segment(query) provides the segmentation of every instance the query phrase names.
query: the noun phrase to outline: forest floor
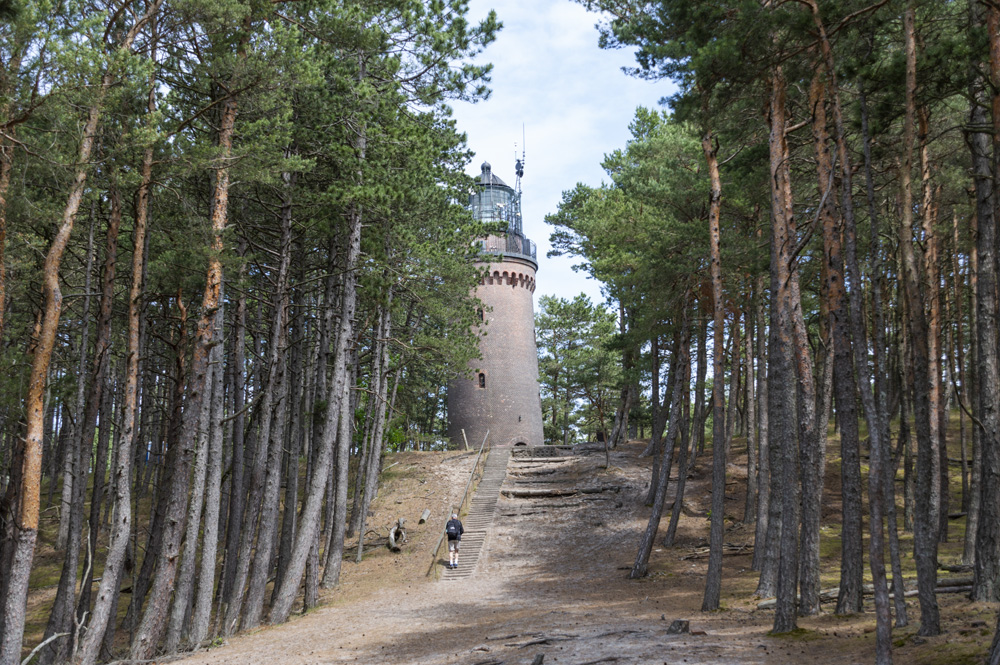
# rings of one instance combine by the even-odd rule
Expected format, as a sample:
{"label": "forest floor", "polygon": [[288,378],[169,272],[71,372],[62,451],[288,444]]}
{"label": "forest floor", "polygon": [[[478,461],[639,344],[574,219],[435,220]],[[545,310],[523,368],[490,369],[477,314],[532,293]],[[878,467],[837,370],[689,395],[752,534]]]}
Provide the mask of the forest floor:
{"label": "forest floor", "polygon": [[[651,510],[644,504],[651,460],[639,456],[645,444],[635,440],[611,452],[611,467],[605,470],[603,449],[581,446],[559,463],[533,464],[511,460],[504,489],[529,481],[533,487],[587,487],[604,491],[567,497],[511,498],[502,495],[474,575],[464,580],[440,580],[441,556],[432,567],[432,550],[441,534],[448,503],[459,501],[475,457],[468,453],[406,453],[389,456],[385,481],[374,509],[364,561],[354,564],[356,549],[347,551],[341,586],[324,596],[324,605],[285,624],[257,630],[188,656],[184,665],[374,663],[437,665],[527,665],[543,654],[545,664],[649,663],[848,664],[874,662],[874,618],[869,598],[864,615],[834,616],[832,604],[824,604],[822,615],[800,619],[798,633],[771,637],[773,611],[757,609],[756,574],[750,568],[754,528],[740,525],[744,497],[745,459],[736,448],[726,495],[727,543],[746,548],[723,559],[722,611],[700,612],[707,564],[706,545],[710,499],[710,455],[701,456],[689,474],[684,511],[675,547],[654,546],[648,576],[638,581],[626,578]],[[964,594],[941,594],[942,636],[917,638],[917,599],[907,599],[910,626],[893,629],[895,662],[910,665],[981,663],[991,641],[997,606],[971,603]],[[839,474],[831,441],[824,506],[823,587],[837,586],[839,553]],[[409,539],[400,554],[383,547],[388,528],[399,517],[407,517]],[[951,542],[941,546],[940,562],[954,565],[961,554],[961,520],[952,521]],[[690,621],[690,634],[671,635],[666,631],[675,618]],[[427,525],[416,524],[424,508],[435,510]],[[902,563],[912,579],[912,557],[907,551]],[[669,515],[661,523],[661,536],[666,531]]]}

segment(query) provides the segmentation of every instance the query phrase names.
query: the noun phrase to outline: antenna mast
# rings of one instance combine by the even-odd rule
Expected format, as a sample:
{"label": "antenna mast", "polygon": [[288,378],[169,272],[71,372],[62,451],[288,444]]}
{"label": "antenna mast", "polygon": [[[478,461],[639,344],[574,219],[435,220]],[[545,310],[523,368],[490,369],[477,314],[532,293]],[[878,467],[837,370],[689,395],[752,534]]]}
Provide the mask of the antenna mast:
{"label": "antenna mast", "polygon": [[516,175],[515,190],[520,198],[521,190],[521,180],[524,174],[525,156],[525,137],[524,126],[522,123],[522,154],[520,159],[516,159],[516,149],[517,145],[515,141],[515,171]]}
{"label": "antenna mast", "polygon": [[524,173],[525,155],[525,139],[524,124],[522,124],[522,153],[520,159],[517,158],[517,145],[515,141],[515,172],[516,176],[515,183],[515,207],[513,211],[515,229],[518,234],[523,234],[522,226],[521,205],[521,196],[522,192],[521,185],[521,181]]}

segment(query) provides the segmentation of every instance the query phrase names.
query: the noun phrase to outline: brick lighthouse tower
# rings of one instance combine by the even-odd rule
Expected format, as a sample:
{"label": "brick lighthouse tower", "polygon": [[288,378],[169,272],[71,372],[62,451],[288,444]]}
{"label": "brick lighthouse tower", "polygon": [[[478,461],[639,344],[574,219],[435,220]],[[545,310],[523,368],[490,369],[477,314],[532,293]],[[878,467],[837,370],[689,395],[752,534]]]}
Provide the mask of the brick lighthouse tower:
{"label": "brick lighthouse tower", "polygon": [[535,244],[522,233],[520,178],[523,174],[523,161],[516,162],[517,179],[514,189],[493,174],[490,163],[483,163],[480,177],[470,196],[470,211],[477,220],[506,224],[506,232],[488,236],[481,241],[483,255],[477,265],[488,270],[474,293],[487,307],[479,313],[483,321],[479,346],[482,358],[469,363],[473,376],[452,381],[448,389],[449,439],[461,443],[463,428],[471,447],[479,447],[489,429],[489,446],[538,445],[543,444],[543,433],[533,312],[533,296],[537,263]]}

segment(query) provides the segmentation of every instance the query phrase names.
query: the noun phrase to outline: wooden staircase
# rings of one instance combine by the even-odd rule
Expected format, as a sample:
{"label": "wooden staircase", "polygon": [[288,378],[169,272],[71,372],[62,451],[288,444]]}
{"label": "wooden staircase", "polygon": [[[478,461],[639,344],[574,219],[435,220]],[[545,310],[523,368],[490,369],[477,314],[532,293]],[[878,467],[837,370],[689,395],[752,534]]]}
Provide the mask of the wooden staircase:
{"label": "wooden staircase", "polygon": [[467,578],[473,575],[489,529],[493,522],[495,509],[501,488],[506,477],[507,467],[511,452],[511,448],[493,448],[489,453],[485,466],[483,476],[478,485],[467,515],[462,521],[465,530],[462,538],[459,555],[459,566],[455,569],[445,568],[441,579],[447,581]]}

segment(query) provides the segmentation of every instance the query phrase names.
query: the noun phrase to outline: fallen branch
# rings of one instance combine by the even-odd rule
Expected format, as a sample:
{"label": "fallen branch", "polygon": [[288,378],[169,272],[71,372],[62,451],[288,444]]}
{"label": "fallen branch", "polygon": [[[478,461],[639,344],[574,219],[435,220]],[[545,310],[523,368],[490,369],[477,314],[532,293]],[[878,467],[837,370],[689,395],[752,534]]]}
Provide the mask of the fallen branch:
{"label": "fallen branch", "polygon": [[70,635],[69,631],[62,633],[58,633],[54,634],[36,646],[22,662],[21,660],[21,665],[27,665],[36,654],[39,651],[50,643],[57,639]]}
{"label": "fallen branch", "polygon": [[[723,548],[723,556],[733,556],[749,554],[753,552],[753,546],[748,544],[739,545],[729,544],[725,544]],[[681,560],[687,560],[708,558],[711,548],[705,547],[695,549],[691,554],[681,557]]]}
{"label": "fallen branch", "polygon": [[557,641],[567,641],[575,638],[577,635],[554,635],[550,636],[541,636],[529,641],[523,642],[507,643],[503,646],[523,648],[530,646],[543,645],[547,645]]}
{"label": "fallen branch", "polygon": [[[945,578],[946,585],[940,585],[936,587],[935,593],[956,593],[971,592],[972,584],[957,584],[949,583],[956,580],[948,580]],[[839,588],[821,590],[819,595],[822,602],[832,602],[838,599],[839,592]],[[776,605],[776,599],[772,598],[758,602],[757,609],[773,609]],[[904,598],[916,597],[920,592],[916,589],[912,589],[904,591]],[[872,585],[865,585],[863,588],[863,595],[870,596],[874,595],[874,590]],[[894,594],[890,593],[889,598],[894,600]]]}

